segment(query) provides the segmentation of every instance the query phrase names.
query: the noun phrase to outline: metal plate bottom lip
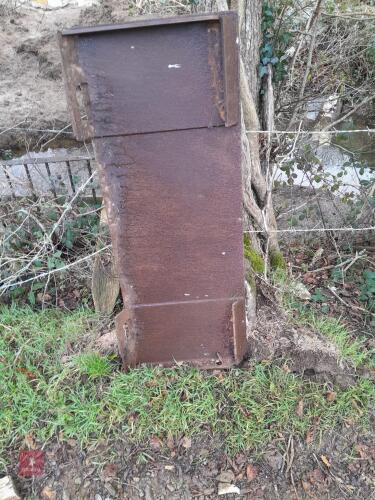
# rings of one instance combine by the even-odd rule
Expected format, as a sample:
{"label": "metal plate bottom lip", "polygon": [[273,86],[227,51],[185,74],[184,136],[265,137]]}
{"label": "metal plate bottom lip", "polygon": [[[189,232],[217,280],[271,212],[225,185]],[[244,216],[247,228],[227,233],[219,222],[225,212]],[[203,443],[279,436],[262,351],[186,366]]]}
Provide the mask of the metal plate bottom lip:
{"label": "metal plate bottom lip", "polygon": [[[161,355],[157,360],[150,360],[150,352],[137,342],[132,361],[126,359],[124,348],[125,347],[123,335],[124,326],[130,317],[137,323],[137,311],[150,311],[153,307],[157,310],[166,306],[171,308],[176,307],[188,308],[203,305],[209,303],[219,303],[233,306],[239,303],[245,304],[245,296],[235,296],[216,299],[184,301],[165,303],[156,303],[147,305],[143,308],[143,304],[129,306],[117,315],[116,320],[116,330],[120,345],[120,353],[123,359],[123,367],[126,371],[131,368],[145,366],[166,368],[193,367],[205,370],[225,369],[229,369],[240,365],[246,356],[245,350],[236,355],[236,332],[234,312],[232,308],[232,315],[226,318],[229,324],[233,324],[233,335],[230,336],[230,343],[234,342],[233,346],[234,350],[230,349],[225,354],[220,351],[216,352],[211,348],[208,356],[197,353],[194,357],[188,359],[183,355],[182,357],[173,355],[173,348],[168,347],[169,353],[165,358]],[[245,319],[241,321],[244,323]]]}
{"label": "metal plate bottom lip", "polygon": [[[154,362],[139,362],[134,366],[137,368],[145,367],[164,368],[173,368],[177,369],[186,368],[197,368],[201,370],[205,370],[209,371],[216,370],[224,370],[233,368],[237,367],[243,363],[246,359],[246,356],[243,359],[236,361],[235,358],[225,359],[219,364],[214,360],[208,360],[205,358],[198,358],[194,360],[186,361],[177,361]],[[128,366],[125,366],[125,370],[129,368]]]}

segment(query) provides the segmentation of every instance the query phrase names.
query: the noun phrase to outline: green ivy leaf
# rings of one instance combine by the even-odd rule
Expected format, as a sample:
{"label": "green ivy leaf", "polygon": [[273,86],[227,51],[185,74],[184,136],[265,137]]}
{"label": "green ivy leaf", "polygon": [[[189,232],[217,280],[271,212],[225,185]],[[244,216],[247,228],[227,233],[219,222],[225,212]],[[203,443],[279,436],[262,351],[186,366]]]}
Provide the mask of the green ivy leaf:
{"label": "green ivy leaf", "polygon": [[31,305],[35,305],[36,301],[34,292],[31,290],[28,294],[28,300]]}

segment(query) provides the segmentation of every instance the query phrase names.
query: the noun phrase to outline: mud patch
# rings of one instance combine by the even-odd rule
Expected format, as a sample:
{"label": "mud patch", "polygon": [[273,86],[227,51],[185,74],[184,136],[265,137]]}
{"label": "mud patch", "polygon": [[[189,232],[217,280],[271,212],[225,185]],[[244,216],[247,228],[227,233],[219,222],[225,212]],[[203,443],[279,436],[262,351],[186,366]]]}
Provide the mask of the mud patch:
{"label": "mud patch", "polygon": [[[333,432],[318,445],[311,445],[293,439],[293,436],[282,438],[268,447],[261,456],[249,453],[242,453],[232,457],[227,456],[219,440],[203,438],[188,443],[182,440],[178,442],[171,440],[167,443],[152,441],[148,448],[132,446],[125,441],[114,443],[99,443],[93,448],[81,449],[76,441],[71,439],[49,445],[46,449],[46,468],[44,477],[16,480],[20,491],[31,498],[49,498],[69,500],[77,499],[98,500],[107,498],[129,500],[162,500],[217,499],[219,485],[224,479],[239,488],[242,498],[249,499],[288,500],[302,498],[329,498],[333,500],[345,498],[369,498],[375,485],[371,470],[374,465],[375,453],[374,439],[368,434],[358,435],[355,429],[348,427],[337,433]],[[15,478],[17,457],[13,456],[14,462],[9,471]],[[236,498],[232,495],[224,498]]]}

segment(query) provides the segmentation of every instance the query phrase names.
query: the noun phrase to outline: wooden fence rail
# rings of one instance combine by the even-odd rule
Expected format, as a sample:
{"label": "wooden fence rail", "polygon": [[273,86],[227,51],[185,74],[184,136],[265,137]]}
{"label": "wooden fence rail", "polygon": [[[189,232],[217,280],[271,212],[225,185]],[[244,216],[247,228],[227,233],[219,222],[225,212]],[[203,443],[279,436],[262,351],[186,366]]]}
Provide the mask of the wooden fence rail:
{"label": "wooden fence rail", "polygon": [[[4,160],[0,161],[0,196],[2,199],[11,198],[16,199],[22,197],[30,197],[36,200],[39,197],[68,197],[74,195],[78,187],[91,177],[95,167],[95,160],[93,156],[87,155],[68,155],[64,156],[38,157],[23,158],[12,160]],[[92,197],[95,203],[100,195],[100,188],[94,177],[89,184],[87,189],[83,194],[84,197]]]}

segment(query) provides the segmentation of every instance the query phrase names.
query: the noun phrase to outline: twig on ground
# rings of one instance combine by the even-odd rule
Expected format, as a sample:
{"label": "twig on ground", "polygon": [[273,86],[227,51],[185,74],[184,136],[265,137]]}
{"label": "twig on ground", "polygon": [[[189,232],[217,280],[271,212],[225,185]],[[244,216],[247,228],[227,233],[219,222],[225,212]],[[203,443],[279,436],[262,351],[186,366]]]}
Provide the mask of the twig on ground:
{"label": "twig on ground", "polygon": [[339,263],[340,264],[334,264],[322,267],[317,269],[311,270],[309,270],[309,273],[316,273],[327,270],[335,268],[337,268],[345,266],[346,264],[350,264],[346,270],[345,268],[345,271],[351,267],[357,260],[366,256],[366,250],[364,249],[363,251],[357,252],[355,256],[348,259]]}
{"label": "twig on ground", "polygon": [[375,317],[375,313],[373,313],[370,311],[366,310],[366,309],[356,305],[350,304],[346,302],[336,293],[335,288],[336,287],[332,287],[328,286],[328,288],[333,295],[344,305],[348,308],[356,309],[357,310],[371,315],[371,316]]}

